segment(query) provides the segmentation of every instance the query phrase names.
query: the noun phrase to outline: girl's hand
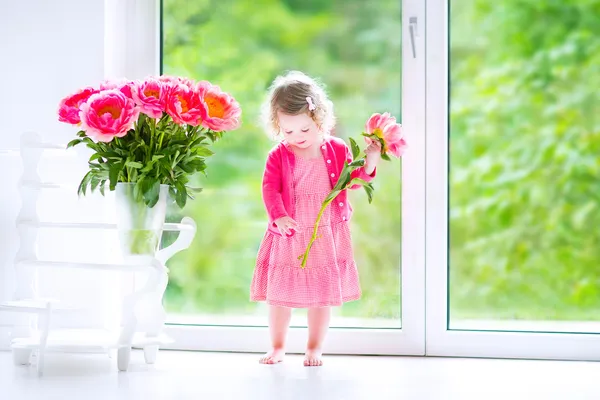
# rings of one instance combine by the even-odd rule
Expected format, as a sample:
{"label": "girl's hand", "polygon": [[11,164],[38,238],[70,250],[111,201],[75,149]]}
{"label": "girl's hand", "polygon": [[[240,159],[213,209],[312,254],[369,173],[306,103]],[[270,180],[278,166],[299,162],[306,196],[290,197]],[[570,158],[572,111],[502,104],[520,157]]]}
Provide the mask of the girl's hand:
{"label": "girl's hand", "polygon": [[377,140],[373,140],[368,146],[365,150],[366,158],[365,167],[365,171],[368,175],[372,174],[377,164],[381,158],[381,143]]}
{"label": "girl's hand", "polygon": [[298,226],[298,224],[293,219],[288,216],[284,216],[274,221],[280,233],[284,236],[290,235],[292,230],[297,230]]}

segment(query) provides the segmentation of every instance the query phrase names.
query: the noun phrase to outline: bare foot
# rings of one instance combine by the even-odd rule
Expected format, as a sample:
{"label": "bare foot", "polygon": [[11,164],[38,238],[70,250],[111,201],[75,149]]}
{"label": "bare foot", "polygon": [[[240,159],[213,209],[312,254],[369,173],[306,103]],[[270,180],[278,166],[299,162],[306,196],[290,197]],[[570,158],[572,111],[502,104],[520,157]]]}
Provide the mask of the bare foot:
{"label": "bare foot", "polygon": [[259,363],[264,364],[276,364],[282,362],[284,358],[285,354],[285,350],[283,349],[272,349],[271,351],[267,352],[264,356],[259,359]]}
{"label": "bare foot", "polygon": [[304,360],[304,366],[321,366],[323,365],[322,358],[322,354],[320,350],[321,349],[307,349]]}

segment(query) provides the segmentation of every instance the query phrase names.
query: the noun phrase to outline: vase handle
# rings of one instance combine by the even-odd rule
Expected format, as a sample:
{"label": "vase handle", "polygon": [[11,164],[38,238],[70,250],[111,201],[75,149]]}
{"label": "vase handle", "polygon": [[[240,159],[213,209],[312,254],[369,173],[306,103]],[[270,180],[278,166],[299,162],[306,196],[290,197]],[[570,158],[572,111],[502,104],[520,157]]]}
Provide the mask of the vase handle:
{"label": "vase handle", "polygon": [[179,251],[187,249],[191,244],[195,236],[197,228],[195,221],[189,217],[184,217],[180,223],[187,225],[192,229],[182,229],[178,237],[173,244],[162,249],[157,252],[156,257],[164,266],[168,260]]}

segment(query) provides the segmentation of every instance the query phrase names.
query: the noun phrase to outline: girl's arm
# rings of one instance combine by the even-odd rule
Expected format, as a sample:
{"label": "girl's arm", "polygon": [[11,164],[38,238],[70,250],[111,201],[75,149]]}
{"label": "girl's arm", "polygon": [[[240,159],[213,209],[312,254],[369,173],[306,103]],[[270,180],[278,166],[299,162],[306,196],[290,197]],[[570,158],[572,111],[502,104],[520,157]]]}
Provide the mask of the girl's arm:
{"label": "girl's arm", "polygon": [[262,181],[262,196],[266,211],[271,225],[276,228],[275,220],[288,215],[284,206],[281,193],[282,192],[281,163],[280,156],[273,151],[268,154]]}
{"label": "girl's arm", "polygon": [[[367,174],[364,166],[356,169],[351,173],[351,179],[359,178],[367,182],[371,181],[375,178],[377,171],[375,166],[371,174]],[[350,149],[346,144],[345,148],[346,154],[346,161],[350,164],[353,160],[352,154]],[[358,189],[363,186],[357,184],[348,188],[352,190]]]}

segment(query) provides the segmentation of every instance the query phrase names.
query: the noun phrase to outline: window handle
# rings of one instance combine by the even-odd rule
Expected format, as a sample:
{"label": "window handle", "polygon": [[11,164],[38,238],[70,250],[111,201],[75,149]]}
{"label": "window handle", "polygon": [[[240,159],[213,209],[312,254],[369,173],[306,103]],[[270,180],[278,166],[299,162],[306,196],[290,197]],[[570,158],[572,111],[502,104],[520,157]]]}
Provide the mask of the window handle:
{"label": "window handle", "polygon": [[417,24],[417,17],[410,17],[409,20],[409,29],[411,41],[411,45],[413,58],[416,58],[416,48],[415,37],[418,37]]}

